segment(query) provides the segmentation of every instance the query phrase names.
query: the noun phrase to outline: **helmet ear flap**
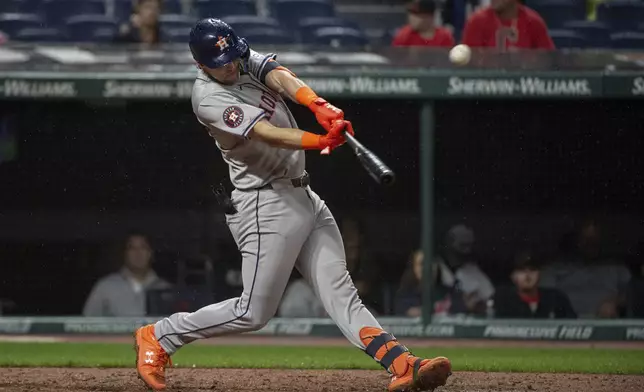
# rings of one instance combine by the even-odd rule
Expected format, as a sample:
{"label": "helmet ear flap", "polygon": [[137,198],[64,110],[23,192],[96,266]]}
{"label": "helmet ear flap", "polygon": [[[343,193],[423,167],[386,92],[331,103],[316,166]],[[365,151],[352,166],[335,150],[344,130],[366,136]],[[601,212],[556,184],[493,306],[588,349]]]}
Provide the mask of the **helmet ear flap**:
{"label": "helmet ear flap", "polygon": [[239,41],[239,46],[242,58],[247,58],[250,54],[250,47],[246,39],[244,38],[240,38]]}

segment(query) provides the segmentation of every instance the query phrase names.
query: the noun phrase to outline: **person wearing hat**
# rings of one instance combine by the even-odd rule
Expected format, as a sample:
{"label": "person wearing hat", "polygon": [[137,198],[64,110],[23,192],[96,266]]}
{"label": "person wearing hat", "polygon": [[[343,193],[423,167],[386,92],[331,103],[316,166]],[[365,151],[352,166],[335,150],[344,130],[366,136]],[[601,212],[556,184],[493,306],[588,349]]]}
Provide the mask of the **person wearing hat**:
{"label": "person wearing hat", "polygon": [[564,319],[577,318],[569,299],[564,293],[556,289],[539,288],[540,272],[539,265],[531,251],[520,252],[516,257],[513,271],[511,275],[513,285],[498,289],[494,298],[495,317],[502,318],[530,319],[535,318],[542,319],[551,318]]}
{"label": "person wearing hat", "polygon": [[488,276],[478,265],[474,251],[475,237],[473,229],[463,224],[455,224],[447,231],[442,250],[435,260],[438,267],[439,278],[443,285],[449,289],[451,299],[450,314],[465,314],[479,316],[485,314],[487,301],[494,295],[495,288]]}
{"label": "person wearing hat", "polygon": [[445,28],[436,26],[435,19],[436,3],[432,0],[417,0],[407,3],[408,24],[398,30],[392,42],[392,46],[398,47],[403,46],[454,47],[454,39],[450,31]]}

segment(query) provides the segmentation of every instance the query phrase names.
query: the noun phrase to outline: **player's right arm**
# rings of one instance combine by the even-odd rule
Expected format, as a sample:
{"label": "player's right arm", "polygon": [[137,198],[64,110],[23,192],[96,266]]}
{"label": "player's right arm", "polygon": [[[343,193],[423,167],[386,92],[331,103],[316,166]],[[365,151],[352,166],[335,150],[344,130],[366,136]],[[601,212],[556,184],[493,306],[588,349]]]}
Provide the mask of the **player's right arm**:
{"label": "player's right arm", "polygon": [[340,120],[344,120],[344,112],[316,94],[305,82],[300,79],[291,71],[277,62],[276,55],[272,54],[264,55],[251,50],[251,54],[249,58],[249,70],[254,75],[263,83],[272,90],[282,95],[287,97],[294,102],[307,107],[314,113],[319,124],[328,132],[335,121]]}

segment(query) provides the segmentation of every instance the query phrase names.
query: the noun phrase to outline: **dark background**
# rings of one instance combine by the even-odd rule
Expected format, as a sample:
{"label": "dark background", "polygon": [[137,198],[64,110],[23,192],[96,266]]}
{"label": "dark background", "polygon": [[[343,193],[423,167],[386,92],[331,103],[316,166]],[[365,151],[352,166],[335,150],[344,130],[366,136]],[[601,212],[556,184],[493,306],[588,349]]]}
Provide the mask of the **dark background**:
{"label": "dark background", "polygon": [[[194,118],[189,102],[3,102],[0,115],[18,137],[17,159],[0,164],[0,297],[14,298],[21,314],[78,314],[94,280],[118,266],[114,242],[134,226],[151,233],[157,253],[157,268],[161,274],[172,274],[172,258],[183,252],[207,252],[222,264],[239,262],[235,247],[219,215],[213,211],[210,187],[227,177],[227,170],[213,141]],[[606,228],[608,252],[627,260],[634,244],[644,238],[644,104],[638,101],[596,100],[582,102],[493,100],[436,102],[435,197],[437,241],[451,224],[464,221],[475,229],[481,264],[495,282],[506,278],[510,258],[521,247],[536,247],[554,254],[561,236],[583,217],[598,217]],[[312,176],[312,188],[325,199],[337,217],[357,216],[365,221],[365,244],[372,250],[383,281],[397,283],[409,253],[419,245],[419,117],[420,103],[415,101],[333,99],[353,123],[360,140],[387,162],[398,175],[396,186],[388,190],[375,185],[347,147],[337,150],[329,158],[307,153],[307,167]],[[302,129],[320,130],[307,108],[292,107]]]}

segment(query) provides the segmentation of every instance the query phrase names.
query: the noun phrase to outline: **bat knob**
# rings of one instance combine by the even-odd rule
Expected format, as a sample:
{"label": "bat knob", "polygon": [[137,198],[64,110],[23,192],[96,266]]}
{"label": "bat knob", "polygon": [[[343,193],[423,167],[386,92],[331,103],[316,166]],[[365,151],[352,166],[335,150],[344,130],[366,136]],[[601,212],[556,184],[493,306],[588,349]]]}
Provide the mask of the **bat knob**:
{"label": "bat knob", "polygon": [[387,186],[391,186],[395,181],[395,174],[390,170],[383,172],[380,176],[380,183],[383,185]]}

